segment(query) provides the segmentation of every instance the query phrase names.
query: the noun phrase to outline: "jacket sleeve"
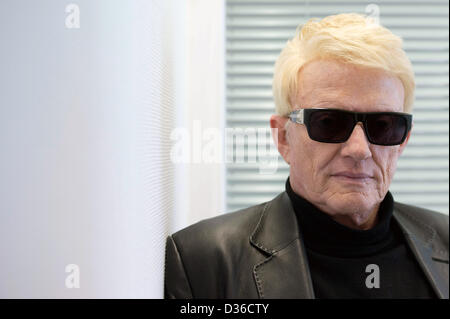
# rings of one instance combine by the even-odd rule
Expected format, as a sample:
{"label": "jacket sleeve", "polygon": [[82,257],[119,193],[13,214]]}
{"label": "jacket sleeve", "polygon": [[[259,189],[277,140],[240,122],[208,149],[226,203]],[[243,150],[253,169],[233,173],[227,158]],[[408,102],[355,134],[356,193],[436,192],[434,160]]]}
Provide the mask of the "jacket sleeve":
{"label": "jacket sleeve", "polygon": [[165,262],[164,289],[164,297],[167,299],[192,299],[193,297],[191,289],[186,272],[185,271],[182,259],[175,242],[172,236],[168,236],[166,241]]}

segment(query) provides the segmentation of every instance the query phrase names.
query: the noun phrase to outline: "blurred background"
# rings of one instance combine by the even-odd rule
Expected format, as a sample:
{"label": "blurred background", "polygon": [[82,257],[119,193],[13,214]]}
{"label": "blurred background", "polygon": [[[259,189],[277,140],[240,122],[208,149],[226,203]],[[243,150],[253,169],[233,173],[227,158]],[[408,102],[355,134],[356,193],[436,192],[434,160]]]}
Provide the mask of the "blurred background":
{"label": "blurred background", "polygon": [[[272,151],[261,154],[252,147],[256,129],[267,128],[274,106],[271,94],[271,81],[275,59],[298,25],[311,18],[346,12],[364,13],[371,16],[403,38],[406,51],[413,63],[417,84],[413,134],[399,165],[391,190],[396,200],[448,214],[449,210],[449,101],[449,55],[448,0],[331,1],[267,0],[83,0],[73,1],[51,0],[1,0],[0,8],[0,298],[161,298],[163,293],[164,246],[167,235],[200,220],[269,200],[284,189],[289,167]],[[240,129],[248,133],[244,138],[229,139],[226,132],[237,133]],[[261,171],[261,164],[271,160],[274,169]],[[245,151],[247,161],[238,161],[236,153]],[[262,142],[270,148],[269,138]]]}

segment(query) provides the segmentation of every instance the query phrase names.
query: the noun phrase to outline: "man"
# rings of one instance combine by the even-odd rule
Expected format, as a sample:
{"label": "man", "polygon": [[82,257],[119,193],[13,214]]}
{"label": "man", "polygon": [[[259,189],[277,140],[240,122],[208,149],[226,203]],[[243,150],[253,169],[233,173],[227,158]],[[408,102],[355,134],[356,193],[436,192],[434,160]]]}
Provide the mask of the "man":
{"label": "man", "polygon": [[411,65],[402,48],[402,41],[386,29],[357,14],[341,14],[318,21],[310,20],[284,48],[275,66],[273,88],[277,114],[269,118],[279,152],[290,167],[290,175],[286,183],[286,191],[269,202],[197,223],[167,238],[166,249],[165,297],[170,298],[448,298],[448,216],[396,202],[388,190],[396,168],[396,164],[410,137],[412,122],[411,111],[414,93],[414,78]]}

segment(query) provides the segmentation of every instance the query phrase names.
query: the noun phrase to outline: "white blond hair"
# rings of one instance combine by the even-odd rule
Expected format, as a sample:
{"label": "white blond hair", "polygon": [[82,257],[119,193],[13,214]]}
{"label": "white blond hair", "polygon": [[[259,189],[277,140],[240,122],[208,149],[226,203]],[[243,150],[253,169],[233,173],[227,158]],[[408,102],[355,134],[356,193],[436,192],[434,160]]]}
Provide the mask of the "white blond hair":
{"label": "white blond hair", "polygon": [[296,35],[288,42],[275,63],[273,82],[273,93],[277,115],[287,116],[292,110],[290,99],[296,96],[298,87],[298,75],[303,65],[311,61],[321,59],[331,59],[364,67],[382,69],[395,76],[402,82],[405,94],[403,108],[404,112],[411,112],[414,99],[415,82],[411,62],[402,48],[403,40],[387,29],[379,25],[371,18],[355,13],[350,13],[329,16],[321,20],[311,19],[301,27],[297,28]]}

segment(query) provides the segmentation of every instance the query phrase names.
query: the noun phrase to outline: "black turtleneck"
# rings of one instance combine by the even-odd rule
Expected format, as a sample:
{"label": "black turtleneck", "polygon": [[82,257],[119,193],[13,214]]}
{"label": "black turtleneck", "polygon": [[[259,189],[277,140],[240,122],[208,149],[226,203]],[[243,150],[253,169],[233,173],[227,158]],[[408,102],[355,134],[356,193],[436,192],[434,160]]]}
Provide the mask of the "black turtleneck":
{"label": "black turtleneck", "polygon": [[[393,217],[393,198],[389,191],[380,205],[375,226],[368,230],[359,230],[350,228],[338,223],[293,191],[288,178],[286,185],[286,191],[292,202],[306,250],[316,298],[432,298],[436,297],[422,270],[407,246],[400,228]],[[374,287],[368,288],[366,281],[373,284],[375,273],[373,267],[368,265],[376,265],[379,270],[379,288]]]}

